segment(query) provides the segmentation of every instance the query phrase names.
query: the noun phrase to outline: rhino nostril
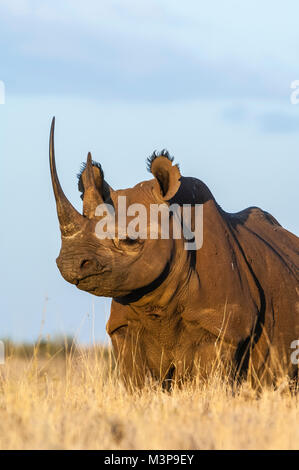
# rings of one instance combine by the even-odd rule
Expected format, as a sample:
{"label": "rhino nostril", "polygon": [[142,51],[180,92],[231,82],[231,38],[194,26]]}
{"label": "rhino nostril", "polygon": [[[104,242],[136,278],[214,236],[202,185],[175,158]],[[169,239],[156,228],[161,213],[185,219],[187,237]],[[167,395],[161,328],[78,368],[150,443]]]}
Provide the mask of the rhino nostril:
{"label": "rhino nostril", "polygon": [[92,264],[91,260],[86,259],[82,261],[80,265],[80,268],[83,269],[90,267],[91,263]]}
{"label": "rhino nostril", "polygon": [[79,265],[79,269],[81,272],[80,276],[82,276],[99,273],[103,271],[103,266],[100,264],[98,260],[94,258],[89,259],[85,258],[87,259],[83,259]]}

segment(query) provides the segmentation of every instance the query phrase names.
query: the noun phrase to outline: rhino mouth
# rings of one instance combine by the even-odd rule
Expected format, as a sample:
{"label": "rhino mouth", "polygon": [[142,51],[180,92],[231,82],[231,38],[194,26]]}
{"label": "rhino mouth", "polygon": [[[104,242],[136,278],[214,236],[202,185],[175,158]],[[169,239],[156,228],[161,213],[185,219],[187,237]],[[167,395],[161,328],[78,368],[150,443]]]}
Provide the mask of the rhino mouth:
{"label": "rhino mouth", "polygon": [[96,273],[87,275],[81,278],[76,280],[76,287],[85,291],[87,287],[88,289],[89,290],[95,290],[100,287],[99,286],[99,277],[103,274],[109,272],[111,272],[111,269],[106,268],[108,269],[103,269],[100,273]]}

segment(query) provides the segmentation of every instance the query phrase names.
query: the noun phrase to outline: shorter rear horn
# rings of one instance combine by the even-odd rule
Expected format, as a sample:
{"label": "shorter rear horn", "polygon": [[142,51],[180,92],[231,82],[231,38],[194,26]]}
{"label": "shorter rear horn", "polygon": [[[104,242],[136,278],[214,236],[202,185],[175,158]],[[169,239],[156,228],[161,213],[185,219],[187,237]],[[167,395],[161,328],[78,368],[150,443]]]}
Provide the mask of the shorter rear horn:
{"label": "shorter rear horn", "polygon": [[84,186],[83,212],[86,217],[90,218],[94,217],[95,213],[96,207],[104,202],[96,186],[94,173],[92,159],[90,151],[87,157],[87,161],[85,169]]}

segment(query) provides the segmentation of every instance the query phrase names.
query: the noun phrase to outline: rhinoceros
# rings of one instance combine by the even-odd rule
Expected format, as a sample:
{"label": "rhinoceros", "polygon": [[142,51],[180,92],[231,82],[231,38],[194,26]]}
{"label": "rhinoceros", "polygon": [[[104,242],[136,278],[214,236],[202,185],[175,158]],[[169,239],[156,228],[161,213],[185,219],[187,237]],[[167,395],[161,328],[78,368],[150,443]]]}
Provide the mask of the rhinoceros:
{"label": "rhinoceros", "polygon": [[[150,377],[166,386],[197,377],[207,378],[217,363],[225,364],[225,370],[239,378],[249,375],[258,382],[275,382],[282,372],[295,379],[298,373],[297,362],[291,360],[294,344],[299,337],[299,288],[298,284],[299,238],[281,226],[273,216],[257,207],[250,207],[237,213],[226,213],[216,201],[208,187],[199,179],[183,176],[167,151],[155,152],[148,160],[148,168],[154,177],[128,189],[115,190],[106,182],[101,165],[93,161],[90,154],[79,175],[79,188],[83,202],[83,214],[79,213],[65,196],[57,175],[54,152],[54,117],[50,135],[50,161],[51,175],[61,233],[62,247],[56,263],[64,279],[78,288],[94,295],[112,297],[111,312],[107,327],[118,363],[121,376],[127,385],[142,387]],[[118,213],[120,196],[125,196],[128,205],[141,204],[147,209],[154,204],[175,205],[180,208],[199,205],[203,208],[202,245],[199,249],[186,250],[184,237],[165,237],[145,238],[113,235],[104,239],[97,236],[96,227],[102,216],[97,213],[97,207],[110,204]],[[169,225],[173,227],[174,215],[169,211]]]}

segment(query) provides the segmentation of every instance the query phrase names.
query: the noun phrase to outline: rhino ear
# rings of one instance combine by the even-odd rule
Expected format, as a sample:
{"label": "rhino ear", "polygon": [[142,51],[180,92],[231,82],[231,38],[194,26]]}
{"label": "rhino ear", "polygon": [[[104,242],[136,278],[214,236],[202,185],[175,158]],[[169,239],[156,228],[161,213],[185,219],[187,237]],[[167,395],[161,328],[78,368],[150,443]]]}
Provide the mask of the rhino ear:
{"label": "rhino ear", "polygon": [[178,165],[172,165],[173,159],[166,150],[164,150],[158,154],[155,151],[153,154],[147,161],[148,169],[154,176],[156,178],[158,190],[159,190],[160,194],[164,200],[170,200],[177,192],[180,186],[180,182],[181,174]]}

